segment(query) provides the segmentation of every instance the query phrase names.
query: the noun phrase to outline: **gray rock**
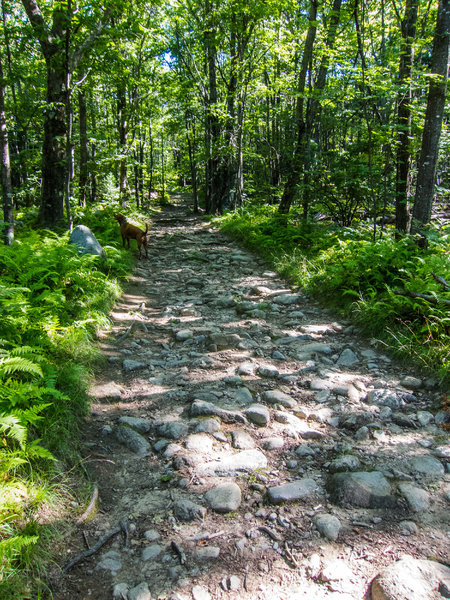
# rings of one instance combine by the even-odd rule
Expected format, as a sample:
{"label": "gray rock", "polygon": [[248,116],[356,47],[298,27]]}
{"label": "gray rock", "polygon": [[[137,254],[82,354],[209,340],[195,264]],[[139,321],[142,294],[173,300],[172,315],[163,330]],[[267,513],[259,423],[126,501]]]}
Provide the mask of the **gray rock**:
{"label": "gray rock", "polygon": [[241,375],[250,376],[256,374],[257,365],[258,364],[246,362],[248,363],[243,363],[238,366],[236,370],[236,374]]}
{"label": "gray rock", "polygon": [[251,435],[247,432],[243,430],[235,430],[231,432],[232,439],[232,443],[233,447],[237,449],[244,450],[255,448],[255,443]]}
{"label": "gray rock", "polygon": [[272,297],[272,301],[276,304],[283,305],[290,305],[297,304],[300,302],[301,298],[298,294],[288,293],[284,293],[286,294],[275,295],[277,296]]}
{"label": "gray rock", "polygon": [[284,441],[283,437],[277,436],[272,437],[266,438],[261,441],[261,444],[264,449],[268,451],[281,449],[284,445]]}
{"label": "gray rock", "polygon": [[430,505],[430,498],[428,493],[424,490],[410,483],[403,482],[399,484],[399,489],[405,498],[408,504],[410,509],[414,512],[424,512],[428,510]]}
{"label": "gray rock", "polygon": [[213,449],[213,442],[212,438],[205,433],[195,433],[188,436],[185,441],[185,445],[186,449],[192,452],[207,454],[211,453]]}
{"label": "gray rock", "polygon": [[83,225],[77,225],[72,231],[70,235],[69,242],[71,244],[75,244],[78,248],[79,255],[90,254],[98,256],[102,258],[106,258],[106,254],[105,251],[96,239],[92,231],[87,227]]}
{"label": "gray rock", "polygon": [[201,421],[195,428],[195,432],[198,433],[203,432],[211,434],[218,432],[220,429],[220,424],[217,419],[212,418],[208,418]]}
{"label": "gray rock", "polygon": [[321,514],[314,517],[313,521],[317,529],[323,537],[331,541],[335,541],[339,534],[341,528],[341,524],[338,518],[332,515],[328,514]]}
{"label": "gray rock", "polygon": [[353,471],[357,471],[361,465],[360,460],[356,456],[351,454],[348,454],[341,457],[335,459],[330,463],[329,468],[330,473],[344,472]]}
{"label": "gray rock", "polygon": [[171,422],[159,422],[155,424],[155,429],[158,436],[165,438],[174,440],[178,440],[187,435],[189,430],[188,425],[181,421],[175,421]]}
{"label": "gray rock", "polygon": [[162,553],[163,549],[159,544],[152,544],[152,545],[145,547],[142,551],[141,557],[143,561],[147,561],[152,560],[156,558]]}
{"label": "gray rock", "polygon": [[200,585],[196,585],[192,588],[192,592],[193,600],[211,600],[211,595],[208,590],[204,587]]}
{"label": "gray rock", "polygon": [[196,471],[198,475],[209,475],[216,474],[220,476],[234,475],[242,471],[247,472],[259,469],[265,469],[267,466],[267,459],[263,453],[256,449],[252,450],[250,449],[238,453],[221,459],[222,460],[214,461],[197,466]]}
{"label": "gray rock", "polygon": [[114,586],[113,591],[113,600],[128,600],[128,591],[129,589],[128,584],[124,583],[119,583]]}
{"label": "gray rock", "polygon": [[216,416],[227,423],[247,423],[247,418],[239,412],[226,410],[219,407],[210,402],[208,402],[201,400],[194,400],[190,408],[190,413],[192,417],[203,416]]}
{"label": "gray rock", "polygon": [[444,474],[445,470],[443,466],[439,460],[433,456],[429,455],[424,455],[422,456],[418,456],[411,458],[408,462],[410,468],[413,473],[427,477],[433,478],[442,476]]}
{"label": "gray rock", "polygon": [[185,341],[193,338],[193,331],[189,329],[183,329],[185,330],[180,330],[175,333],[175,337],[177,341]]}
{"label": "gray rock", "polygon": [[205,499],[212,510],[221,513],[226,513],[234,511],[238,509],[241,503],[242,496],[240,487],[235,482],[229,482],[219,485],[206,492]]}
{"label": "gray rock", "polygon": [[261,365],[257,368],[256,372],[260,377],[267,378],[278,378],[279,374],[279,371],[275,366],[271,365]]}
{"label": "gray rock", "polygon": [[415,522],[407,520],[402,520],[400,524],[401,531],[403,535],[416,535],[418,532],[418,528]]}
{"label": "gray rock", "polygon": [[346,348],[341,354],[337,362],[338,366],[349,367],[354,366],[354,365],[359,363],[359,360],[357,356],[350,348]]}
{"label": "gray rock", "polygon": [[151,600],[151,594],[147,582],[142,582],[128,591],[128,600]]}
{"label": "gray rock", "polygon": [[206,560],[210,560],[218,558],[220,554],[220,548],[215,546],[206,546],[202,547],[197,547],[195,552],[196,554],[196,558],[201,561]]}
{"label": "gray rock", "polygon": [[253,397],[249,389],[245,387],[239,387],[235,392],[233,395],[233,398],[237,403],[247,405],[253,402]]}
{"label": "gray rock", "polygon": [[125,425],[119,425],[114,429],[114,433],[117,440],[126,447],[140,456],[145,456],[150,450],[150,444],[143,436],[133,429]]}
{"label": "gray rock", "polygon": [[174,502],[173,509],[173,513],[176,519],[187,522],[197,520],[203,520],[207,512],[205,508],[189,500],[185,499],[179,499]]}
{"label": "gray rock", "polygon": [[377,576],[372,583],[371,588],[372,600],[436,600],[440,597],[448,597],[448,591],[450,587],[450,568],[438,562],[418,559],[410,557],[405,557],[388,567]]}
{"label": "gray rock", "polygon": [[266,426],[270,420],[270,413],[267,407],[263,405],[259,404],[254,404],[245,409],[244,413],[247,419],[251,422],[259,426]]}
{"label": "gray rock", "polygon": [[422,427],[425,427],[429,425],[434,422],[434,415],[428,411],[418,411],[416,416],[419,423]]}
{"label": "gray rock", "polygon": [[234,348],[238,347],[241,342],[242,342],[242,338],[238,334],[230,333],[212,333],[209,337],[210,344],[214,345],[219,349]]}
{"label": "gray rock", "polygon": [[144,368],[148,365],[147,364],[137,361],[130,359],[125,359],[122,364],[124,370],[128,372]]}
{"label": "gray rock", "polygon": [[344,507],[351,506],[367,508],[394,508],[398,503],[393,495],[390,484],[381,472],[372,472],[336,473],[330,477],[327,487],[332,501]]}
{"label": "gray rock", "polygon": [[101,558],[97,565],[97,568],[108,570],[114,573],[118,571],[122,568],[121,560],[121,556],[119,552],[113,550],[104,554]]}
{"label": "gray rock", "polygon": [[305,478],[277,486],[268,489],[268,496],[270,501],[275,504],[292,501],[300,500],[309,498],[315,495],[318,490],[318,487],[316,483],[313,479]]}
{"label": "gray rock", "polygon": [[151,425],[149,420],[143,418],[123,416],[119,418],[119,423],[124,424],[131,428],[140,433],[147,433],[150,431]]}
{"label": "gray rock", "polygon": [[287,408],[294,408],[297,406],[297,402],[292,398],[288,395],[281,391],[276,389],[272,390],[266,391],[262,393],[262,399],[266,402],[270,404],[279,404]]}
{"label": "gray rock", "polygon": [[386,389],[374,389],[369,392],[367,398],[367,402],[370,404],[374,404],[378,406],[387,406],[394,410],[400,408],[403,404],[403,402],[399,395],[394,391]]}
{"label": "gray rock", "polygon": [[315,454],[314,450],[309,446],[306,444],[300,444],[302,445],[298,446],[295,452],[299,457],[314,456]]}
{"label": "gray rock", "polygon": [[405,387],[409,389],[417,389],[423,386],[421,379],[420,381],[420,379],[413,376],[406,376],[401,380],[401,384]]}

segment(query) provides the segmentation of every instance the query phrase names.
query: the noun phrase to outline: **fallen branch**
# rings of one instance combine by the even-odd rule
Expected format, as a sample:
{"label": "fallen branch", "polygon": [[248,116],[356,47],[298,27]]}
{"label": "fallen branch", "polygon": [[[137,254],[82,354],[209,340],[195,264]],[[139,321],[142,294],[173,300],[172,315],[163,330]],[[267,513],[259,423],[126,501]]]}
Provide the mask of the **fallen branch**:
{"label": "fallen branch", "polygon": [[450,307],[450,300],[433,296],[432,295],[424,294],[418,292],[414,292],[407,290],[396,290],[392,290],[395,295],[397,295],[414,298],[419,298],[431,303],[435,305],[443,304]]}
{"label": "fallen branch", "polygon": [[111,538],[118,533],[123,531],[126,539],[126,545],[128,545],[128,525],[126,520],[122,520],[118,526],[103,537],[91,548],[79,554],[63,568],[63,573],[65,573],[75,565],[79,562],[90,556],[94,554]]}
{"label": "fallen branch", "polygon": [[98,498],[98,487],[97,484],[94,488],[92,496],[89,504],[84,513],[78,518],[76,522],[78,525],[82,523],[89,518],[90,514],[92,513],[95,508]]}
{"label": "fallen branch", "polygon": [[431,274],[436,281],[442,285],[445,289],[450,290],[450,285],[443,277],[439,276],[432,272]]}

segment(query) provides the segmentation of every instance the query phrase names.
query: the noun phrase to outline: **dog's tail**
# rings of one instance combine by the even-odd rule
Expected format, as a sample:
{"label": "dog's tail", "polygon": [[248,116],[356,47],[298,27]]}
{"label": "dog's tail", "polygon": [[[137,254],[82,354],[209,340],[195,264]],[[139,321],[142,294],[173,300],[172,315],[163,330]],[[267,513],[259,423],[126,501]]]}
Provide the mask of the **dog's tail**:
{"label": "dog's tail", "polygon": [[149,233],[148,232],[148,223],[146,223],[146,227],[145,234]]}

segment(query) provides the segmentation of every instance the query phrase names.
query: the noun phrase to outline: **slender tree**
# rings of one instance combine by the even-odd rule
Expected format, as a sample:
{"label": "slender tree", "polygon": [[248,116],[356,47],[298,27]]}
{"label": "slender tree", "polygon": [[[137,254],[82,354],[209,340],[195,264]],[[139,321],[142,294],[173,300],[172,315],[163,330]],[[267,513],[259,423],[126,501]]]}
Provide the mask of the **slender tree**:
{"label": "slender tree", "polygon": [[418,164],[417,182],[413,209],[411,233],[422,233],[424,226],[430,222],[433,203],[440,135],[442,127],[448,77],[450,41],[450,0],[440,0],[439,4],[433,45],[431,70],[425,119],[420,157]]}
{"label": "slender tree", "polygon": [[0,143],[1,165],[1,182],[3,202],[4,226],[3,232],[4,244],[11,245],[14,240],[13,207],[13,193],[11,179],[10,157],[9,150],[8,134],[5,108],[6,82],[3,75],[2,56],[0,50]]}
{"label": "slender tree", "polygon": [[397,100],[397,116],[398,130],[396,164],[396,186],[395,203],[396,227],[398,231],[406,232],[409,222],[409,214],[408,201],[410,190],[411,145],[410,141],[411,135],[411,92],[413,57],[413,43],[415,38],[418,9],[418,0],[406,0],[404,17],[401,23],[401,32],[402,36],[401,43],[399,74],[399,90]]}

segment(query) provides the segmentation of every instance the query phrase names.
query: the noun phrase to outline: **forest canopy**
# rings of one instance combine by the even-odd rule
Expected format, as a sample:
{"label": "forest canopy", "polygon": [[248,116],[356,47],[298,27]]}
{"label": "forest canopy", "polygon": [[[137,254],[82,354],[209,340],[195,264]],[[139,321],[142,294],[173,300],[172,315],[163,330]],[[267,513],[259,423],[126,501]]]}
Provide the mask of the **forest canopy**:
{"label": "forest canopy", "polygon": [[214,215],[251,203],[277,205],[281,214],[296,206],[305,219],[324,216],[346,227],[359,219],[370,219],[375,223],[393,220],[399,232],[421,230],[448,205],[450,183],[448,164],[448,107],[445,103],[449,48],[449,6],[447,0],[344,1],[176,0],[169,2],[109,2],[105,5],[79,2],[46,2],[2,0],[1,106],[5,222],[12,223],[12,212],[38,210],[38,221],[47,228],[71,223],[73,206],[100,201],[113,191],[121,199],[145,207],[153,196],[175,185],[191,186],[195,205]]}

